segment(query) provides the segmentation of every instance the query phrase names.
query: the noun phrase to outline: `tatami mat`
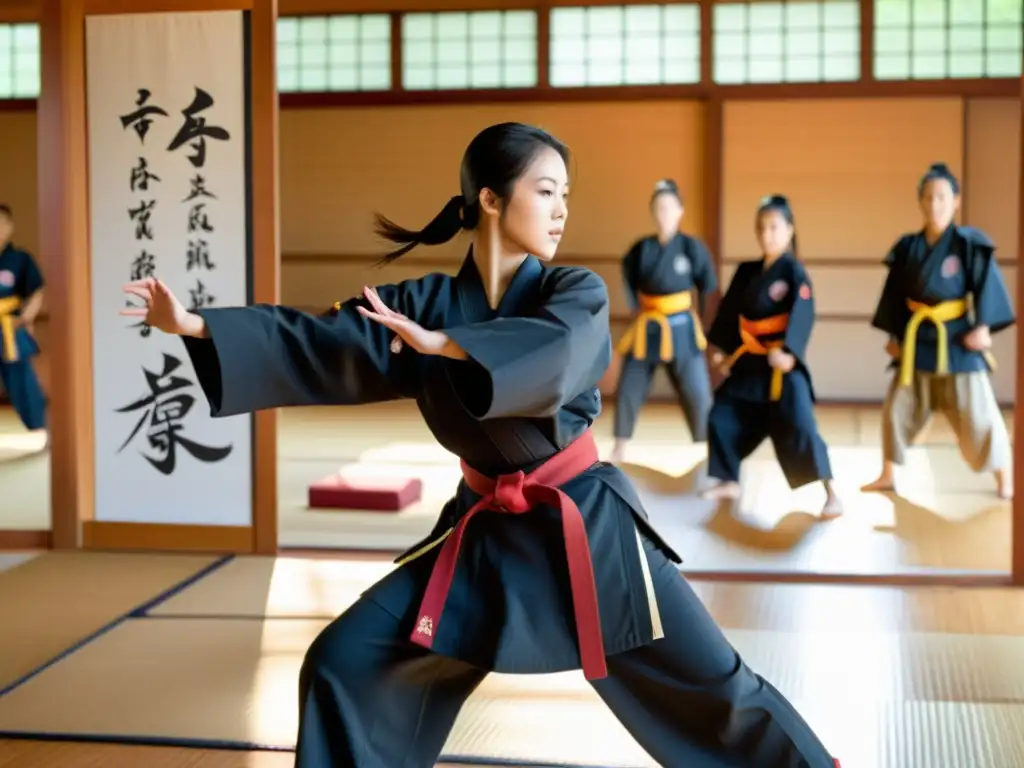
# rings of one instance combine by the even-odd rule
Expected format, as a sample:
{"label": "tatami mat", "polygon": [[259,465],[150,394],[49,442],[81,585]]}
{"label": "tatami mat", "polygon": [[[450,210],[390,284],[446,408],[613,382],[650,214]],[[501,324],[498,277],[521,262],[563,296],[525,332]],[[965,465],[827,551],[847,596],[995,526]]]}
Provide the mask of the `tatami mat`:
{"label": "tatami mat", "polygon": [[217,562],[216,558],[208,556],[142,554],[72,553],[48,552],[0,574],[0,691],[83,639]]}
{"label": "tatami mat", "polygon": [[[784,631],[845,632],[858,636],[862,631],[995,635],[1024,635],[1024,591],[997,589],[901,588],[888,586],[779,584],[695,581],[689,584],[723,628]],[[149,610],[150,615],[177,617],[294,618],[332,619],[350,606],[367,587],[394,568],[389,559],[367,560],[277,557],[237,557]]]}
{"label": "tatami mat", "polygon": [[[141,618],[126,621],[0,699],[0,733],[121,736],[170,742],[248,745],[270,748],[292,748],[296,729],[296,680],[303,653],[326,621]],[[729,631],[729,637],[750,664],[788,694],[847,768],[1002,768],[1024,764],[1024,746],[1018,737],[1024,726],[1024,706],[1000,703],[1020,700],[1024,690],[1024,670],[1018,670],[1024,638],[972,638],[965,636]],[[467,703],[444,751],[448,756],[565,765],[654,766],[578,673],[536,676],[491,675]]]}

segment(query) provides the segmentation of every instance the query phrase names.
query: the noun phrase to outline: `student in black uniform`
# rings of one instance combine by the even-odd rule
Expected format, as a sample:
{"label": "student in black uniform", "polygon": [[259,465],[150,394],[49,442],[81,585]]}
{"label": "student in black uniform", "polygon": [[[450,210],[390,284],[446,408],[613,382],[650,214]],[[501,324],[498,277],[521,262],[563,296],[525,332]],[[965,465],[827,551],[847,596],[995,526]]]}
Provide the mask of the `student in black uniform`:
{"label": "student in black uniform", "polygon": [[814,412],[815,397],[806,354],[816,315],[811,280],[797,256],[794,218],[788,200],[779,194],[763,198],[756,215],[756,230],[763,258],[739,264],[708,334],[709,343],[718,350],[713,360],[728,377],[717,388],[709,422],[709,476],[720,482],[703,494],[707,498],[738,498],[740,491],[739,483],[740,463],[769,437],[791,489],[822,480],[827,493],[822,517],[834,517],[842,513],[842,504],[834,489],[827,447],[819,434]]}
{"label": "student in black uniform", "polygon": [[953,222],[960,203],[960,183],[944,163],[933,164],[919,182],[918,196],[924,220],[922,230],[902,235],[884,261],[889,271],[871,325],[890,335],[887,347],[895,371],[883,408],[883,468],[880,477],[862,488],[866,491],[894,491],[896,467],[904,463],[907,450],[936,411],[943,413],[955,431],[963,458],[975,472],[993,472],[1000,498],[1013,496],[1012,454],[1008,433],[990,381],[996,363],[991,353],[992,335],[1014,324],[1015,318],[1008,292],[995,256],[995,246],[985,232]]}
{"label": "student in black uniform", "polygon": [[[610,461],[621,462],[634,431],[639,412],[648,396],[654,374],[663,365],[676,392],[693,440],[698,443],[706,440],[706,424],[712,401],[712,390],[704,352],[706,344],[701,322],[707,296],[718,288],[712,258],[703,242],[678,231],[684,210],[682,197],[674,180],[662,180],[656,184],[650,205],[659,233],[643,238],[633,245],[623,260],[623,273],[626,297],[637,316],[617,346],[623,360],[617,388],[614,428],[615,444]],[[694,289],[698,295],[697,307],[693,305]]]}
{"label": "student in black uniform", "polygon": [[26,429],[39,430],[46,427],[46,400],[31,360],[39,354],[39,347],[32,333],[34,323],[42,306],[44,280],[36,263],[30,253],[13,245],[14,220],[11,207],[0,203],[0,380],[14,408]]}
{"label": "student in black uniform", "polygon": [[147,307],[122,311],[166,332],[182,335],[215,417],[285,406],[363,403],[413,397],[439,443],[462,458],[463,478],[428,538],[398,559],[400,566],[368,590],[314,641],[301,668],[296,766],[303,768],[433,767],[462,704],[489,672],[543,673],[582,668],[594,688],[648,752],[663,766],[833,768],[828,751],[786,699],[744,664],[677,570],[678,557],[652,528],[632,486],[620,469],[599,462],[591,426],[601,407],[596,385],[611,359],[607,289],[589,269],[550,266],[566,223],[568,149],[540,129],[513,123],[487,127],[469,144],[462,163],[461,190],[423,230],[413,233],[382,218],[379,231],[400,246],[389,260],[420,244],[442,244],[467,229],[473,242],[457,276],[436,274],[364,290],[364,296],[343,302],[329,318],[271,305],[187,311],[160,281],[146,280],[127,286]]}

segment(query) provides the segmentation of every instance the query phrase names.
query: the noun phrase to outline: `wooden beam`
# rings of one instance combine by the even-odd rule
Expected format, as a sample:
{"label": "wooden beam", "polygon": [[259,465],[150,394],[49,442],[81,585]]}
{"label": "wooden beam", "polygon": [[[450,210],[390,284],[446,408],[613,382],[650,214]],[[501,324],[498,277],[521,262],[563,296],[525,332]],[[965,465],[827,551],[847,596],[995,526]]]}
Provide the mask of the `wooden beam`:
{"label": "wooden beam", "polygon": [[[253,221],[252,230],[253,243],[252,302],[277,304],[280,299],[280,272],[279,139],[279,104],[276,92],[276,34],[277,0],[255,0],[251,14],[251,172]],[[262,411],[254,415],[253,454],[253,551],[259,554],[274,554],[278,548],[277,493],[277,411]]]}
{"label": "wooden beam", "polygon": [[[1024,486],[1024,452],[1020,451],[1015,439],[1013,469],[1015,492],[1012,509],[1011,536],[1011,561],[1012,581],[1017,586],[1024,586],[1024,498],[1020,491]],[[1017,367],[1015,408],[1014,415],[1014,436],[1018,437],[1024,434],[1024,336],[1018,321],[1017,332]],[[1019,188],[1018,207],[1019,211],[1018,258],[1024,254],[1024,76],[1021,76],[1019,89],[1021,120],[1020,136],[1018,138],[1020,149],[1018,160],[1019,170]],[[1017,281],[1017,316],[1024,305],[1024,270],[1018,270]]]}
{"label": "wooden beam", "polygon": [[52,520],[52,546],[57,549],[77,548],[80,543],[80,521],[92,519],[94,502],[92,397],[93,393],[88,234],[86,128],[84,58],[84,9],[82,0],[41,0],[41,73],[42,93],[37,124],[39,219],[47,224],[39,229],[40,258],[48,279],[47,300],[53,331],[49,342],[52,365],[59,374],[50,381],[48,410],[51,438],[50,473]]}

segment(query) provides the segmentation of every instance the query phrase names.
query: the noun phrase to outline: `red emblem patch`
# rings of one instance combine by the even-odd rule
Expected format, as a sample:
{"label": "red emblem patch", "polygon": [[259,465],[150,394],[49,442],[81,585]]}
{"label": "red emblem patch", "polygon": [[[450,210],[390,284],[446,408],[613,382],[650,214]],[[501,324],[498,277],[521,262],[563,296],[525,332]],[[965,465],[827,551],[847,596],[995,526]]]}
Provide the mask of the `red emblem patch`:
{"label": "red emblem patch", "polygon": [[12,287],[15,283],[15,275],[10,270],[0,270],[0,285],[7,287]]}
{"label": "red emblem patch", "polygon": [[788,284],[782,280],[777,280],[770,285],[768,289],[768,294],[772,301],[779,302],[787,295],[789,288]]}
{"label": "red emblem patch", "polygon": [[941,273],[944,278],[951,278],[957,275],[960,271],[960,261],[958,257],[953,255],[949,255],[943,261],[941,267]]}
{"label": "red emblem patch", "polygon": [[804,300],[809,300],[811,297],[811,290],[808,284],[805,283],[800,286],[799,292],[799,297]]}

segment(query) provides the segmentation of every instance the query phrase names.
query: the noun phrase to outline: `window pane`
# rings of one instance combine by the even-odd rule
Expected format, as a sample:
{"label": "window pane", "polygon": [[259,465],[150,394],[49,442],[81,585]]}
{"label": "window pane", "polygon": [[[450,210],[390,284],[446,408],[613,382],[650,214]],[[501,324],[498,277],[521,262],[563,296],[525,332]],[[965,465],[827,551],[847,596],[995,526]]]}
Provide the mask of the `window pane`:
{"label": "window pane", "polygon": [[1003,52],[991,52],[990,50],[986,58],[986,74],[990,77],[1020,77],[1022,74],[1022,55],[1019,51],[1011,53]]}
{"label": "window pane", "polygon": [[671,84],[691,84],[700,82],[700,61],[694,58],[687,58],[685,59],[667,59],[663,62],[664,82]]}
{"label": "window pane", "polygon": [[785,62],[785,80],[789,82],[810,82],[821,81],[823,68],[821,59],[817,57],[788,57]]}
{"label": "window pane", "polygon": [[699,30],[700,26],[699,3],[686,3],[557,8],[551,10],[550,70],[549,81],[555,87],[615,85],[646,85],[687,82],[699,82],[700,58]]}
{"label": "window pane", "polygon": [[279,17],[277,26],[278,88],[280,92],[382,90],[390,90],[390,16],[386,14],[340,14],[327,16]]}
{"label": "window pane", "polygon": [[900,55],[889,55],[881,54],[875,56],[874,67],[874,75],[876,79],[883,80],[894,80],[907,79],[910,75],[910,58],[908,54]]}
{"label": "window pane", "polygon": [[911,6],[909,0],[875,0],[874,19],[877,27],[909,26],[911,21]]}
{"label": "window pane", "polygon": [[1015,24],[1019,25],[1024,23],[1024,6],[1017,0],[987,0],[986,7],[986,20],[991,23],[1008,24]]}
{"label": "window pane", "polygon": [[919,53],[915,52],[911,61],[911,70],[913,79],[939,79],[947,77],[946,56],[942,54],[924,53]]}
{"label": "window pane", "polygon": [[[1017,77],[1020,73],[1023,3],[1019,0],[875,0],[876,77],[884,79],[930,79],[976,77]],[[909,61],[897,64],[898,58],[892,55],[898,50],[907,50]],[[904,47],[897,49],[897,41],[904,37],[910,38]]]}
{"label": "window pane", "polygon": [[582,60],[577,62],[565,62],[555,65],[553,63],[549,77],[549,81],[552,86],[559,87],[578,87],[586,85],[586,65]]}
{"label": "window pane", "polygon": [[957,0],[957,2],[952,3],[950,9],[950,23],[954,29],[963,24],[979,24],[983,22],[985,10],[984,7],[984,0]]}
{"label": "window pane", "polygon": [[38,98],[40,92],[40,76],[41,56],[38,24],[26,23],[22,24],[0,24],[0,99]]}
{"label": "window pane", "polygon": [[949,63],[949,76],[953,78],[972,78],[985,77],[985,62],[983,53],[979,51],[959,51],[955,50],[950,54]]}
{"label": "window pane", "polygon": [[819,82],[825,80],[855,80],[859,78],[860,38],[860,14],[858,0],[794,0],[790,2],[738,2],[724,0],[715,4],[713,44],[715,57],[714,80],[720,83],[757,82]]}
{"label": "window pane", "polygon": [[[536,14],[532,11],[477,11],[473,12],[443,12],[424,14],[408,14],[403,17],[403,51],[404,65],[403,85],[407,90],[525,87],[536,83]],[[433,71],[431,75],[414,74],[413,66]],[[552,59],[557,56],[557,44],[552,43]],[[525,74],[527,68],[535,71],[531,77]]]}
{"label": "window pane", "polygon": [[728,58],[726,59],[716,59],[714,63],[713,72],[714,79],[717,83],[728,84],[737,84],[747,82],[746,60],[742,59]]}
{"label": "window pane", "polygon": [[276,32],[277,43],[293,43],[297,42],[298,34],[298,21],[294,18],[278,18]]}

